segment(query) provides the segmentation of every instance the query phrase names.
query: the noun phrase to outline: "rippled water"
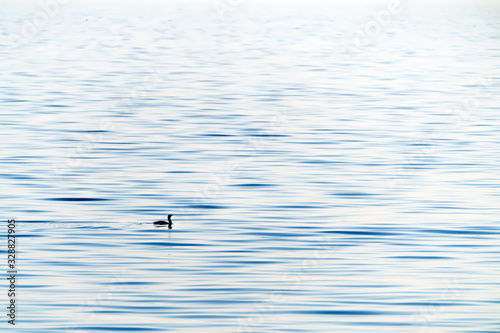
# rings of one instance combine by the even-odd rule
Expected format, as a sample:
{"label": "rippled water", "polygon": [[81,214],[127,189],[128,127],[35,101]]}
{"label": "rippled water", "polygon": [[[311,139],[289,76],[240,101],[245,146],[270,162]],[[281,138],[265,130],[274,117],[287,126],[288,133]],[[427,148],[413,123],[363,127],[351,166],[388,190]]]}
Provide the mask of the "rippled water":
{"label": "rippled water", "polygon": [[[1,5],[1,147],[2,219],[16,218],[18,262],[17,330],[24,332],[100,332],[104,331],[217,332],[500,332],[499,119],[499,8],[490,3],[457,5],[419,5],[405,0],[391,13],[391,2],[347,6],[316,3],[289,5],[223,0],[210,2],[83,5],[75,1],[45,10],[53,14],[44,22],[41,4]],[[174,213],[174,229],[156,228],[150,223]],[[25,20],[39,22],[33,30]]]}

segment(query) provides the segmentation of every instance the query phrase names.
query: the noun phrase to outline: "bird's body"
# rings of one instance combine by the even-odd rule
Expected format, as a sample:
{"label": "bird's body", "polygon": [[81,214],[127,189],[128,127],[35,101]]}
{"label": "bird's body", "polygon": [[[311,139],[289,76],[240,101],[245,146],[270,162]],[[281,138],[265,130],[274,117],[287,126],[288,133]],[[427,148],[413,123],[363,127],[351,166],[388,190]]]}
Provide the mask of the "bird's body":
{"label": "bird's body", "polygon": [[167,222],[162,220],[158,221],[156,221],[152,224],[159,225],[169,225],[173,224],[171,222]]}
{"label": "bird's body", "polygon": [[168,225],[168,228],[171,229],[172,227],[173,222],[171,220],[171,216],[173,216],[174,215],[170,214],[168,216],[168,222],[166,221],[161,220],[159,221],[155,221],[153,224],[156,226],[163,226]]}

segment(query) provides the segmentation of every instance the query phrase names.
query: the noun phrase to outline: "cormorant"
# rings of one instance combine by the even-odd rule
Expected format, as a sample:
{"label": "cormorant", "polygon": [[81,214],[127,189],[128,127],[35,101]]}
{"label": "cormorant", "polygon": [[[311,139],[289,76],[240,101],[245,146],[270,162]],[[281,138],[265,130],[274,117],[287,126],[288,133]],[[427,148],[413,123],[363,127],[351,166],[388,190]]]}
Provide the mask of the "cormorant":
{"label": "cormorant", "polygon": [[172,229],[172,226],[173,222],[171,220],[171,216],[173,216],[174,215],[170,214],[168,216],[168,222],[162,220],[158,221],[155,221],[153,224],[156,226],[161,226],[168,225],[168,228],[171,229]]}

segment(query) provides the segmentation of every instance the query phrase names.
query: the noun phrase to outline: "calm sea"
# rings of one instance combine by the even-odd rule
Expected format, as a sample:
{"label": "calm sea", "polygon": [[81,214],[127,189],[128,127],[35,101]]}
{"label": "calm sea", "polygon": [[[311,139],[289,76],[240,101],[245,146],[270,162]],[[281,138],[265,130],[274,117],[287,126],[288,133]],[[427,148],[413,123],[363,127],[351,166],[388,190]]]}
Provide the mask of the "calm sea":
{"label": "calm sea", "polygon": [[[500,89],[500,8],[492,2],[422,3],[401,0],[351,3],[226,0],[179,2],[89,2],[45,0],[0,3],[0,163],[2,234],[7,235],[7,219],[16,219],[16,326],[8,324],[8,279],[1,284],[0,329],[24,332],[257,332],[261,333],[322,332],[500,332]],[[155,228],[151,222],[165,218],[173,213],[173,228]],[[7,276],[7,239],[2,237],[2,276]]]}

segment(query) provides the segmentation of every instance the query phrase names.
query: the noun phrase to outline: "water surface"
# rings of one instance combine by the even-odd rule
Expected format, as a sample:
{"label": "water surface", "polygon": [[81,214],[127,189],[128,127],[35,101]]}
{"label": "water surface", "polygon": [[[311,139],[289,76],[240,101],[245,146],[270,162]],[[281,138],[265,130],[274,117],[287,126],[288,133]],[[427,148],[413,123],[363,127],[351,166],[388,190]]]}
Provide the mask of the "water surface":
{"label": "water surface", "polygon": [[[491,4],[425,5],[404,1],[395,13],[387,16],[387,3],[353,6],[260,4],[235,1],[222,16],[215,3],[118,6],[103,4],[84,7],[78,1],[64,6],[45,25],[21,42],[7,38],[23,32],[23,18],[33,18],[41,9],[35,5],[15,9],[3,4],[1,62],[1,208],[4,220],[15,218],[18,222],[18,331],[35,332],[500,332],[499,157],[499,9]],[[154,228],[151,223],[169,214],[174,214],[174,229]]]}

